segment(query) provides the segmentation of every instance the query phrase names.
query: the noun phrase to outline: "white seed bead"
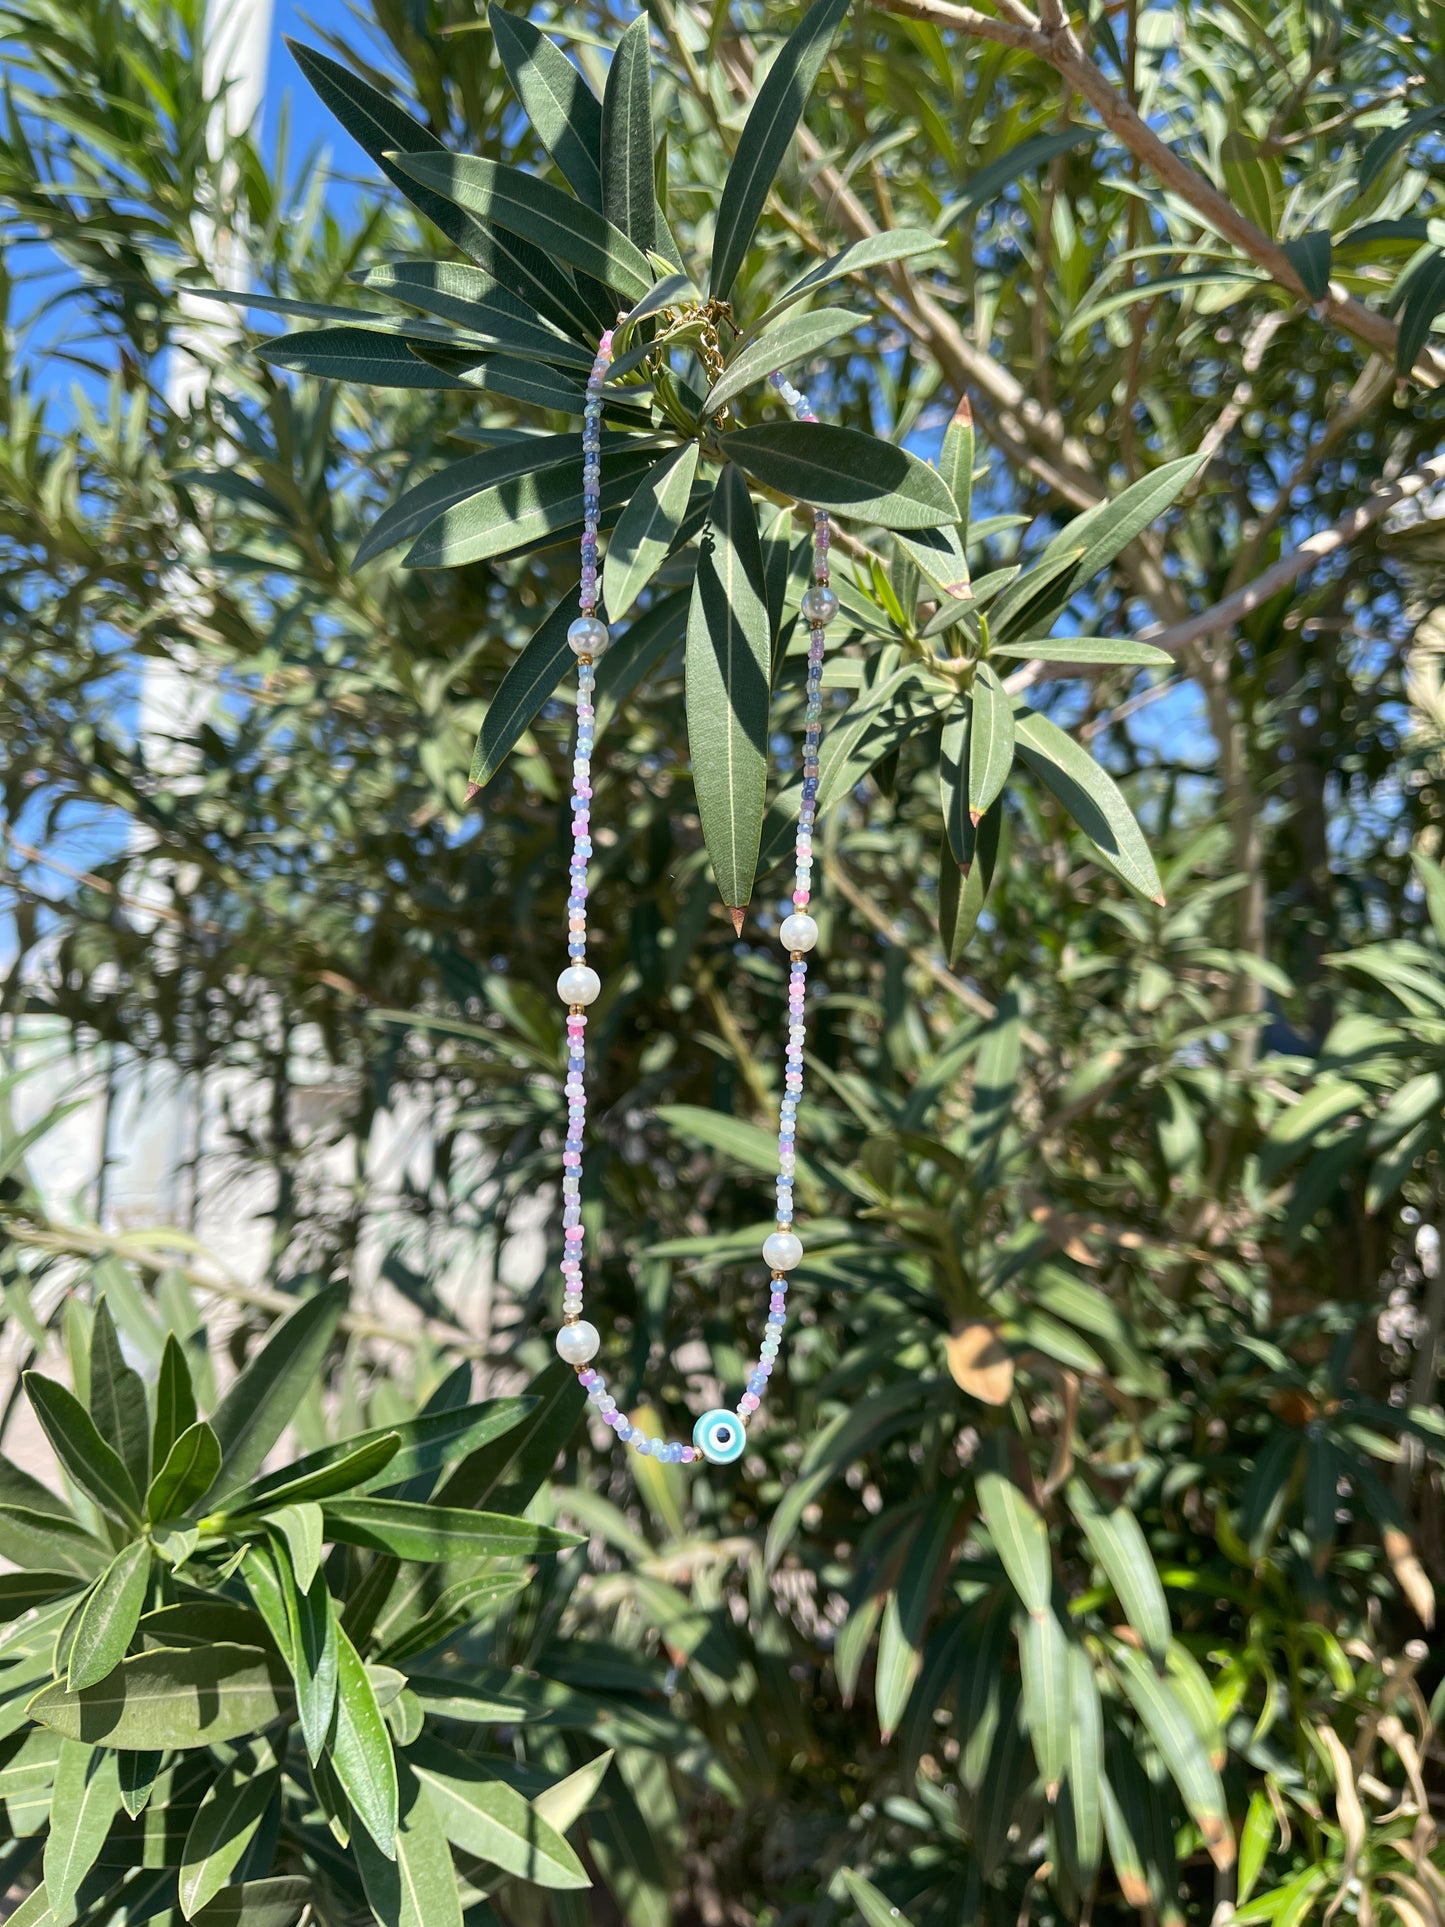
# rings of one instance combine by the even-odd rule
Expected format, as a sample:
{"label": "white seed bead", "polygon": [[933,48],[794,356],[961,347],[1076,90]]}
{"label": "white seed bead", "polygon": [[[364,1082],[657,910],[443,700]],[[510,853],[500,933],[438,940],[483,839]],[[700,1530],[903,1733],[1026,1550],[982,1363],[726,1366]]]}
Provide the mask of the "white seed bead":
{"label": "white seed bead", "polygon": [[556,1336],[556,1349],[561,1359],[571,1365],[583,1365],[595,1357],[600,1347],[600,1335],[595,1326],[584,1319],[572,1324],[563,1326]]}
{"label": "white seed bead", "polygon": [[567,632],[568,645],[576,655],[595,658],[601,655],[609,645],[610,635],[606,624],[594,616],[584,615],[573,621]]}
{"label": "white seed bead", "polygon": [[766,1239],[762,1248],[762,1256],[765,1263],[771,1270],[786,1271],[795,1268],[802,1260],[804,1253],[802,1242],[793,1232],[775,1231]]}
{"label": "white seed bead", "polygon": [[557,992],[562,1002],[568,1005],[589,1005],[596,1001],[601,989],[600,979],[596,971],[585,965],[577,964],[564,969],[557,979]]}
{"label": "white seed bead", "polygon": [[784,949],[790,952],[800,951],[804,952],[811,951],[818,941],[818,926],[814,918],[804,912],[794,912],[784,919],[779,930],[779,937]]}

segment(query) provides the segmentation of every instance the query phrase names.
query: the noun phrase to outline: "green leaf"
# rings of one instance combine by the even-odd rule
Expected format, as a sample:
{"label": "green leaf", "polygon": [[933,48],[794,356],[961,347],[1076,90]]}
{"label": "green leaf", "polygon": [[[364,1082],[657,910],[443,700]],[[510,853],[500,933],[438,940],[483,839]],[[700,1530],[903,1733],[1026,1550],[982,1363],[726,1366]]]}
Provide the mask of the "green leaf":
{"label": "green leaf", "polygon": [[950,967],[956,969],[976,929],[995,874],[1002,834],[1003,808],[1001,800],[994,803],[976,827],[964,812],[962,833],[966,859],[960,862],[948,837],[941,843],[939,859],[939,932]]}
{"label": "green leaf", "polygon": [[756,96],[725,178],[714,229],[709,294],[717,299],[727,299],[751,242],[775,177],[801,119],[805,106],[849,0],[816,0],[776,56]]}
{"label": "green leaf", "polygon": [[351,382],[380,387],[412,389],[459,389],[468,386],[458,375],[425,363],[414,354],[405,335],[352,325],[320,328],[268,339],[257,346],[255,351],[260,361],[319,379]]}
{"label": "green leaf", "polygon": [[485,1764],[425,1736],[410,1748],[407,1760],[426,1790],[446,1837],[463,1852],[475,1856],[508,1873],[550,1889],[580,1889],[591,1885],[583,1864],[567,1842],[520,1793],[490,1772]]}
{"label": "green leaf", "polygon": [[76,1590],[79,1582],[75,1573],[27,1570],[0,1573],[0,1626],[16,1621],[32,1610]]}
{"label": "green leaf", "polygon": [[0,1502],[0,1537],[5,1547],[5,1555],[34,1573],[58,1567],[66,1568],[86,1578],[96,1577],[108,1561],[109,1551],[73,1519]]}
{"label": "green leaf", "polygon": [[855,430],[821,423],[783,421],[740,429],[722,438],[725,454],[766,487],[775,488],[805,504],[892,529],[926,528],[956,521],[957,507],[938,473],[905,450]]}
{"label": "green leaf", "polygon": [[1276,1834],[1275,1809],[1267,1791],[1261,1787],[1252,1794],[1240,1836],[1237,1901],[1240,1906],[1247,1902],[1257,1883]]}
{"label": "green leaf", "polygon": [[890,1589],[885,1599],[879,1632],[875,1682],[875,1702],[881,1737],[886,1744],[901,1721],[921,1668],[921,1650],[909,1640],[902,1623],[897,1592]]}
{"label": "green leaf", "polygon": [[[518,476],[474,494],[435,517],[403,558],[407,568],[448,568],[491,558],[560,538],[564,533],[581,527],[583,516],[581,465],[569,463]],[[600,490],[603,521],[629,499],[638,479],[655,460],[652,450],[624,448],[604,464]]]}
{"label": "green leaf", "polygon": [[1003,642],[1010,628],[1020,628],[1027,634],[1035,625],[1031,620],[1032,613],[1046,601],[1051,608],[1055,599],[1048,593],[1060,577],[1067,575],[1072,583],[1075,570],[1085,551],[1085,544],[1077,543],[1072,546],[1059,547],[1052,544],[1032,567],[1002,588],[992,604],[989,615],[990,636]]}
{"label": "green leaf", "polygon": [[151,1446],[151,1462],[156,1469],[163,1467],[176,1440],[197,1420],[197,1409],[189,1366],[184,1349],[173,1333],[167,1333],[157,1380],[155,1417]]}
{"label": "green leaf", "polygon": [[124,1657],[144,1607],[151,1565],[151,1548],[143,1539],[121,1549],[86,1600],[70,1651],[67,1686],[74,1693],[103,1680]]}
{"label": "green leaf", "polygon": [[858,1873],[844,1868],[842,1876],[850,1897],[858,1909],[867,1927],[911,1927],[909,1920],[897,1907],[892,1905],[880,1891]]}
{"label": "green leaf", "polygon": [[979,663],[974,680],[968,739],[968,814],[975,826],[1000,794],[1012,766],[1015,749],[1015,725],[1011,701],[994,671],[985,663]]}
{"label": "green leaf", "polygon": [[790,306],[849,274],[861,274],[880,264],[908,259],[921,254],[940,251],[942,243],[928,229],[899,227],[864,237],[822,262],[789,285],[747,331],[745,339],[750,339]]}
{"label": "green leaf", "polygon": [[271,1332],[262,1348],[248,1363],[213,1414],[210,1424],[221,1446],[222,1462],[218,1498],[222,1498],[252,1478],[279,1438],[320,1369],[346,1305],[349,1290],[344,1283],[325,1288],[304,1302]]}
{"label": "green leaf", "polygon": [[53,1516],[72,1526],[76,1524],[68,1503],[44,1484],[0,1453],[0,1505],[18,1508],[32,1514]]}
{"label": "green leaf", "polygon": [[75,1483],[106,1512],[130,1526],[139,1526],[141,1518],[140,1499],[130,1473],[116,1452],[101,1437],[85,1407],[66,1388],[32,1371],[23,1374],[24,1389],[58,1460]]}
{"label": "green leaf", "polygon": [[229,1496],[224,1510],[228,1518],[256,1512],[272,1513],[283,1507],[291,1507],[341,1494],[380,1480],[387,1473],[387,1483],[397,1479],[394,1465],[401,1443],[399,1431],[389,1431],[368,1439],[353,1451],[330,1458],[330,1462],[304,1471],[298,1466],[289,1467],[290,1476],[272,1476],[266,1480],[255,1482]]}
{"label": "green leaf", "polygon": [[[278,1554],[274,1560],[274,1576],[284,1604],[287,1637],[286,1655],[296,1689],[298,1715],[309,1757],[315,1763],[325,1747],[331,1726],[339,1678],[339,1632],[325,1575],[315,1568],[304,1580],[291,1563]],[[248,1583],[253,1575],[248,1568]]]}
{"label": "green leaf", "polygon": [[963,195],[948,204],[937,217],[934,230],[941,235],[967,212],[997,200],[1002,190],[1024,173],[1046,166],[1053,158],[1100,139],[1102,128],[1067,126],[1023,140],[972,176]]}
{"label": "green leaf", "polygon": [[945,524],[932,529],[894,532],[894,542],[899,552],[911,561],[931,587],[949,604],[962,604],[965,613],[969,606],[970,574],[959,529]]}
{"label": "green leaf", "polygon": [[1282,173],[1277,159],[1271,154],[1265,154],[1249,135],[1238,129],[1233,129],[1225,135],[1219,148],[1226,191],[1236,207],[1268,237],[1274,239],[1283,193]]}
{"label": "green leaf", "polygon": [[1332,257],[1332,238],[1327,228],[1312,231],[1283,242],[1282,250],[1299,276],[1310,299],[1316,302],[1323,301],[1329,293]]}
{"label": "green leaf", "polygon": [[1172,1636],[1167,1600],[1144,1534],[1134,1514],[1123,1504],[1106,1513],[1088,1484],[1077,1475],[1066,1487],[1067,1502],[1085,1536],[1092,1555],[1103,1570],[1127,1616],[1152,1658],[1161,1666],[1166,1662]]}
{"label": "green leaf", "polygon": [[[911,663],[881,679],[849,707],[842,719],[829,729],[823,740],[817,806],[819,819],[862,780],[882,758],[935,717],[940,707],[953,701],[953,693],[941,684],[925,682]],[[789,815],[795,821],[798,810],[792,806]]]}
{"label": "green leaf", "polygon": [[972,702],[965,693],[946,713],[941,736],[939,769],[940,807],[945,829],[945,847],[950,849],[957,867],[971,861],[973,824],[967,806],[967,775]]}
{"label": "green leaf", "polygon": [[1236,1850],[1221,1782],[1172,1684],[1159,1676],[1149,1660],[1123,1643],[1115,1645],[1112,1656],[1123,1687],[1171,1775],[1217,1866],[1223,1868],[1233,1865]]}
{"label": "green leaf", "polygon": [[603,209],[601,165],[602,108],[581,74],[564,53],[525,16],[509,14],[493,0],[487,11],[496,50],[530,124],[576,194],[593,210]]}
{"label": "green leaf", "polygon": [[504,1437],[481,1446],[457,1467],[437,1493],[439,1504],[456,1507],[492,1507],[495,1511],[518,1513],[530,1503],[574,1433],[587,1401],[573,1369],[559,1359],[544,1368],[524,1389],[533,1404],[525,1419]]}
{"label": "green leaf", "polygon": [[361,1872],[369,1905],[380,1927],[462,1927],[462,1909],[452,1855],[429,1794],[409,1770],[402,1775],[400,1816],[395,1838],[395,1857],[384,1857],[365,1835],[353,1835],[352,1846]]}
{"label": "green leaf", "polygon": [[212,1427],[203,1420],[190,1425],[172,1444],[147,1494],[146,1517],[153,1524],[183,1515],[209,1491],[221,1469],[221,1446]]}
{"label": "green leaf", "polygon": [[[697,1105],[673,1104],[657,1106],[656,1119],[683,1137],[718,1152],[749,1169],[771,1176],[777,1166],[776,1137],[758,1124]],[[824,1187],[823,1174],[801,1153],[797,1159],[800,1184],[814,1187],[821,1198]]]}
{"label": "green leaf", "polygon": [[1395,154],[1412,143],[1417,137],[1445,115],[1445,104],[1424,107],[1406,115],[1403,120],[1374,134],[1364,149],[1359,161],[1358,194],[1362,197],[1367,194]]}
{"label": "green leaf", "polygon": [[397,1856],[398,1776],[391,1741],[369,1676],[349,1637],[337,1628],[336,1724],[329,1755],[351,1806],[380,1853],[390,1861]]}
{"label": "green leaf", "polygon": [[89,1405],[96,1428],[125,1464],[137,1492],[144,1492],[150,1477],[150,1423],[144,1384],[140,1376],[124,1359],[107,1300],[102,1296],[95,1308],[91,1340],[91,1373]]}
{"label": "green leaf", "polygon": [[656,279],[645,254],[603,216],[541,178],[485,158],[434,152],[398,154],[397,163],[411,178],[452,201],[487,225],[505,227],[555,261],[564,262],[631,302],[646,294]]}
{"label": "green leaf", "polygon": [[619,518],[608,547],[603,574],[604,599],[611,620],[618,621],[628,612],[670,551],[688,508],[700,452],[697,442],[689,442],[669,452],[645,475]]}
{"label": "green leaf", "polygon": [[532,1797],[533,1813],[559,1833],[564,1833],[588,1807],[603,1782],[615,1754],[609,1749]]}
{"label": "green leaf", "polygon": [[[178,1891],[182,1914],[190,1920],[225,1888],[253,1840],[280,1783],[279,1769],[272,1766],[267,1770],[249,1750],[228,1764],[207,1790],[195,1812],[182,1849]],[[261,1759],[270,1761],[270,1748],[265,1748]]]}
{"label": "green leaf", "polygon": [[1153,858],[1131,809],[1112,778],[1073,739],[1037,712],[1027,711],[1015,718],[1017,751],[1050,789],[1108,865],[1125,883],[1156,904],[1164,904],[1163,892]]}
{"label": "green leaf", "polygon": [[75,1918],[75,1898],[82,1882],[96,1864],[109,1829],[121,1807],[117,1754],[68,1738],[59,1751],[51,1804],[51,1822],[44,1849],[43,1870],[50,1920],[60,1927]]}
{"label": "green leaf", "polygon": [[996,1434],[985,1448],[986,1458],[981,1454],[976,1486],[980,1510],[1009,1580],[1027,1612],[1037,1616],[1050,1610],[1052,1580],[1047,1529],[1038,1512],[1014,1481],[1008,1467],[1007,1447],[1004,1435]]}
{"label": "green leaf", "polygon": [[656,190],[653,172],[654,142],[651,109],[647,13],[640,13],[630,24],[617,42],[607,77],[602,105],[601,168],[604,213],[615,227],[645,253],[656,246]]}
{"label": "green leaf", "polygon": [[770,639],[761,548],[751,497],[741,471],[729,463],[719,479],[697,569],[688,622],[686,650],[686,717],[698,810],[717,886],[726,906],[738,911],[748,903],[755,877],[766,798],[770,680]]}
{"label": "green leaf", "polygon": [[1174,658],[1166,651],[1145,643],[1124,639],[1092,637],[1066,637],[990,644],[990,656],[1035,659],[1047,663],[1100,665],[1173,666]]}
{"label": "green leaf", "polygon": [[281,1876],[224,1888],[193,1917],[197,1927],[292,1927],[312,1897],[313,1885],[309,1876]]}
{"label": "green leaf", "polygon": [[323,1507],[327,1537],[337,1542],[364,1546],[409,1560],[434,1561],[473,1556],[529,1556],[560,1551],[583,1542],[577,1535],[508,1515],[466,1510],[435,1503],[421,1504],[385,1499],[356,1499]]}
{"label": "green leaf", "polygon": [[945,432],[940,458],[940,472],[958,508],[958,530],[961,543],[968,540],[975,448],[975,437],[970,403],[966,396],[961,398]]}
{"label": "green leaf", "polygon": [[1073,1832],[1073,1845],[1080,1871],[1087,1877],[1097,1870],[1103,1853],[1101,1784],[1104,1771],[1103,1712],[1098,1686],[1088,1654],[1079,1645],[1070,1645],[1071,1720],[1068,1739],[1067,1788]]}
{"label": "green leaf", "polygon": [[578,588],[568,589],[511,664],[483,718],[470,770],[469,785],[474,793],[487,785],[545,704],[575,658],[567,640],[567,630],[578,615]]}
{"label": "green leaf", "polygon": [[316,92],[382,171],[441,232],[511,293],[519,295],[580,340],[592,326],[591,311],[567,278],[542,251],[503,233],[488,230],[445,197],[417,184],[391,157],[397,153],[445,152],[439,139],[385,95],[326,56],[288,40],[292,53]]}
{"label": "green leaf", "polygon": [[817,353],[822,347],[864,324],[864,317],[839,308],[824,308],[786,319],[757,338],[740,346],[705,399],[704,412],[709,416],[715,415],[723,406],[750,387],[766,382],[771,374]]}
{"label": "green leaf", "polygon": [[297,1583],[303,1593],[310,1588],[319,1566],[323,1541],[323,1518],[321,1506],[310,1501],[284,1506],[273,1512],[267,1507],[267,1525],[273,1535],[279,1535],[286,1546]]}
{"label": "green leaf", "polygon": [[[409,1608],[415,1604],[415,1595],[409,1595],[400,1614],[389,1610],[378,1619],[376,1635],[381,1642],[377,1656],[394,1666],[425,1652],[453,1632],[483,1616],[492,1607],[526,1589],[532,1583],[527,1573],[514,1572],[486,1572],[448,1586],[418,1618],[409,1617]],[[394,1624],[401,1624],[401,1630],[389,1637]]]}
{"label": "green leaf", "polygon": [[1069,1735],[1072,1722],[1070,1664],[1070,1645],[1053,1611],[1047,1608],[1020,1616],[1018,1634],[1023,1713],[1047,1799],[1055,1799],[1068,1765]]}
{"label": "green leaf", "polygon": [[589,350],[543,320],[528,304],[510,295],[485,271],[462,264],[424,260],[404,260],[380,264],[358,275],[358,284],[369,291],[386,293],[405,304],[455,324],[470,338],[456,345],[469,348],[475,342],[497,350],[531,356],[552,364],[589,371],[594,358]]}
{"label": "green leaf", "polygon": [[119,1776],[122,1806],[129,1817],[136,1818],[148,1805],[161,1770],[163,1755],[158,1752],[126,1751],[119,1753]]}
{"label": "green leaf", "polygon": [[289,1709],[290,1691],[275,1661],[258,1648],[216,1642],[197,1646],[155,1649],[128,1657],[99,1684],[76,1694],[57,1683],[42,1689],[29,1704],[28,1715],[69,1738],[110,1748],[144,1751],[186,1750],[239,1738],[268,1726]]}
{"label": "green leaf", "polygon": [[1398,312],[1398,331],[1395,362],[1397,374],[1409,374],[1428,340],[1434,320],[1445,307],[1445,251],[1436,251],[1410,271]]}
{"label": "green leaf", "polygon": [[1100,503],[1065,525],[1047,546],[1036,567],[1052,562],[1062,551],[1083,549],[1072,568],[1056,581],[1053,592],[1030,610],[1030,623],[1036,629],[1046,629],[1077,588],[1093,578],[1177,498],[1202,465],[1203,455],[1196,453],[1165,464],[1126,489],[1112,501]]}

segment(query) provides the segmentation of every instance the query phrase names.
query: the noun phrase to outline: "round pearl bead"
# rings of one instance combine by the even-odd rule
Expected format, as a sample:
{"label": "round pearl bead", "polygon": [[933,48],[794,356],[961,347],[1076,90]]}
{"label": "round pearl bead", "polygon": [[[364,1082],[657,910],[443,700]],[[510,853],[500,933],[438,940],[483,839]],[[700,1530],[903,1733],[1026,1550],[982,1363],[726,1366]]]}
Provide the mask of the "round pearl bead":
{"label": "round pearl bead", "polygon": [[558,1333],[555,1341],[558,1354],[569,1365],[583,1365],[595,1357],[600,1347],[600,1335],[596,1327],[585,1319],[574,1324],[564,1325]]}
{"label": "round pearl bead", "polygon": [[573,621],[567,632],[568,645],[576,655],[597,658],[609,647],[610,637],[608,626],[595,616],[584,615]]}
{"label": "round pearl bead", "polygon": [[812,623],[825,623],[830,621],[838,614],[839,602],[837,594],[825,584],[816,583],[802,596],[801,607],[805,619]]}
{"label": "round pearl bead", "polygon": [[802,1261],[804,1249],[800,1239],[793,1232],[775,1231],[765,1241],[761,1251],[764,1261],[771,1270],[792,1270]]}
{"label": "round pearl bead", "polygon": [[811,951],[817,943],[819,933],[817,923],[813,917],[804,912],[794,912],[784,919],[779,929],[779,938],[784,949],[790,952],[800,951],[804,952]]}
{"label": "round pearl bead", "polygon": [[561,972],[557,980],[557,992],[562,1002],[568,1005],[591,1005],[600,994],[601,983],[597,972],[587,965],[575,964]]}

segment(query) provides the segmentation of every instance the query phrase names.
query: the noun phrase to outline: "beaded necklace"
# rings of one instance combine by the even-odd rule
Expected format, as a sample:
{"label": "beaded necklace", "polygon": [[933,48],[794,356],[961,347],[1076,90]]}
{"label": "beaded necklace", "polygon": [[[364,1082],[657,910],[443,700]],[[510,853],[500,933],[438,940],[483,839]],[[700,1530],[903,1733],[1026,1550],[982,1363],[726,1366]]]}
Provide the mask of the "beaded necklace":
{"label": "beaded necklace", "polygon": [[[556,1340],[558,1355],[575,1369],[588,1399],[621,1443],[665,1463],[733,1463],[745,1449],[747,1421],[758,1408],[781,1349],[789,1274],[803,1259],[803,1245],[793,1229],[797,1115],[802,1093],[807,954],[817,943],[818,927],[809,912],[822,714],[821,689],[825,626],[839,606],[829,583],[830,528],[825,511],[814,511],[814,577],[801,605],[809,627],[802,792],[798,821],[793,909],[780,925],[779,938],[790,959],[784,1093],[780,1106],[775,1228],[763,1242],[761,1255],[771,1274],[769,1309],[759,1355],[735,1408],[715,1407],[697,1418],[690,1444],[653,1438],[627,1419],[591,1362],[600,1348],[600,1334],[583,1313],[582,1139],[586,1113],[585,1044],[587,1009],[601,993],[600,977],[587,963],[587,899],[596,661],[610,643],[608,627],[597,615],[602,388],[612,358],[614,330],[603,333],[587,385],[584,419],[580,614],[568,630],[568,643],[578,659],[578,693],[573,764],[572,849],[568,903],[568,964],[557,980],[558,995],[568,1007],[567,1132],[563,1153],[563,1323]],[[777,372],[770,381],[800,422],[817,420],[805,397]]]}

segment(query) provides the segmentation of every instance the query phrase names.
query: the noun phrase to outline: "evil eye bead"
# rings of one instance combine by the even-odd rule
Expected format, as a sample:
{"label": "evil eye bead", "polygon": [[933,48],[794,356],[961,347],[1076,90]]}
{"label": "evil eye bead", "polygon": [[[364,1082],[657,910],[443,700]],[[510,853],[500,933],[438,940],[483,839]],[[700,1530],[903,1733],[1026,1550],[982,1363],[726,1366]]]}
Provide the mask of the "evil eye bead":
{"label": "evil eye bead", "polygon": [[580,657],[597,658],[608,648],[610,637],[607,625],[595,616],[585,615],[573,620],[567,632],[568,643],[573,653]]}
{"label": "evil eye bead", "polygon": [[779,939],[783,948],[790,953],[811,951],[817,944],[819,932],[816,920],[804,912],[795,912],[784,918],[779,930]]}
{"label": "evil eye bead", "polygon": [[801,607],[805,620],[813,625],[826,624],[838,615],[839,601],[837,594],[825,584],[816,583],[806,591],[801,600]]}
{"label": "evil eye bead", "polygon": [[715,1464],[728,1464],[737,1460],[743,1452],[745,1443],[745,1428],[737,1414],[724,1408],[715,1408],[701,1415],[694,1426],[693,1443],[709,1462]]}

